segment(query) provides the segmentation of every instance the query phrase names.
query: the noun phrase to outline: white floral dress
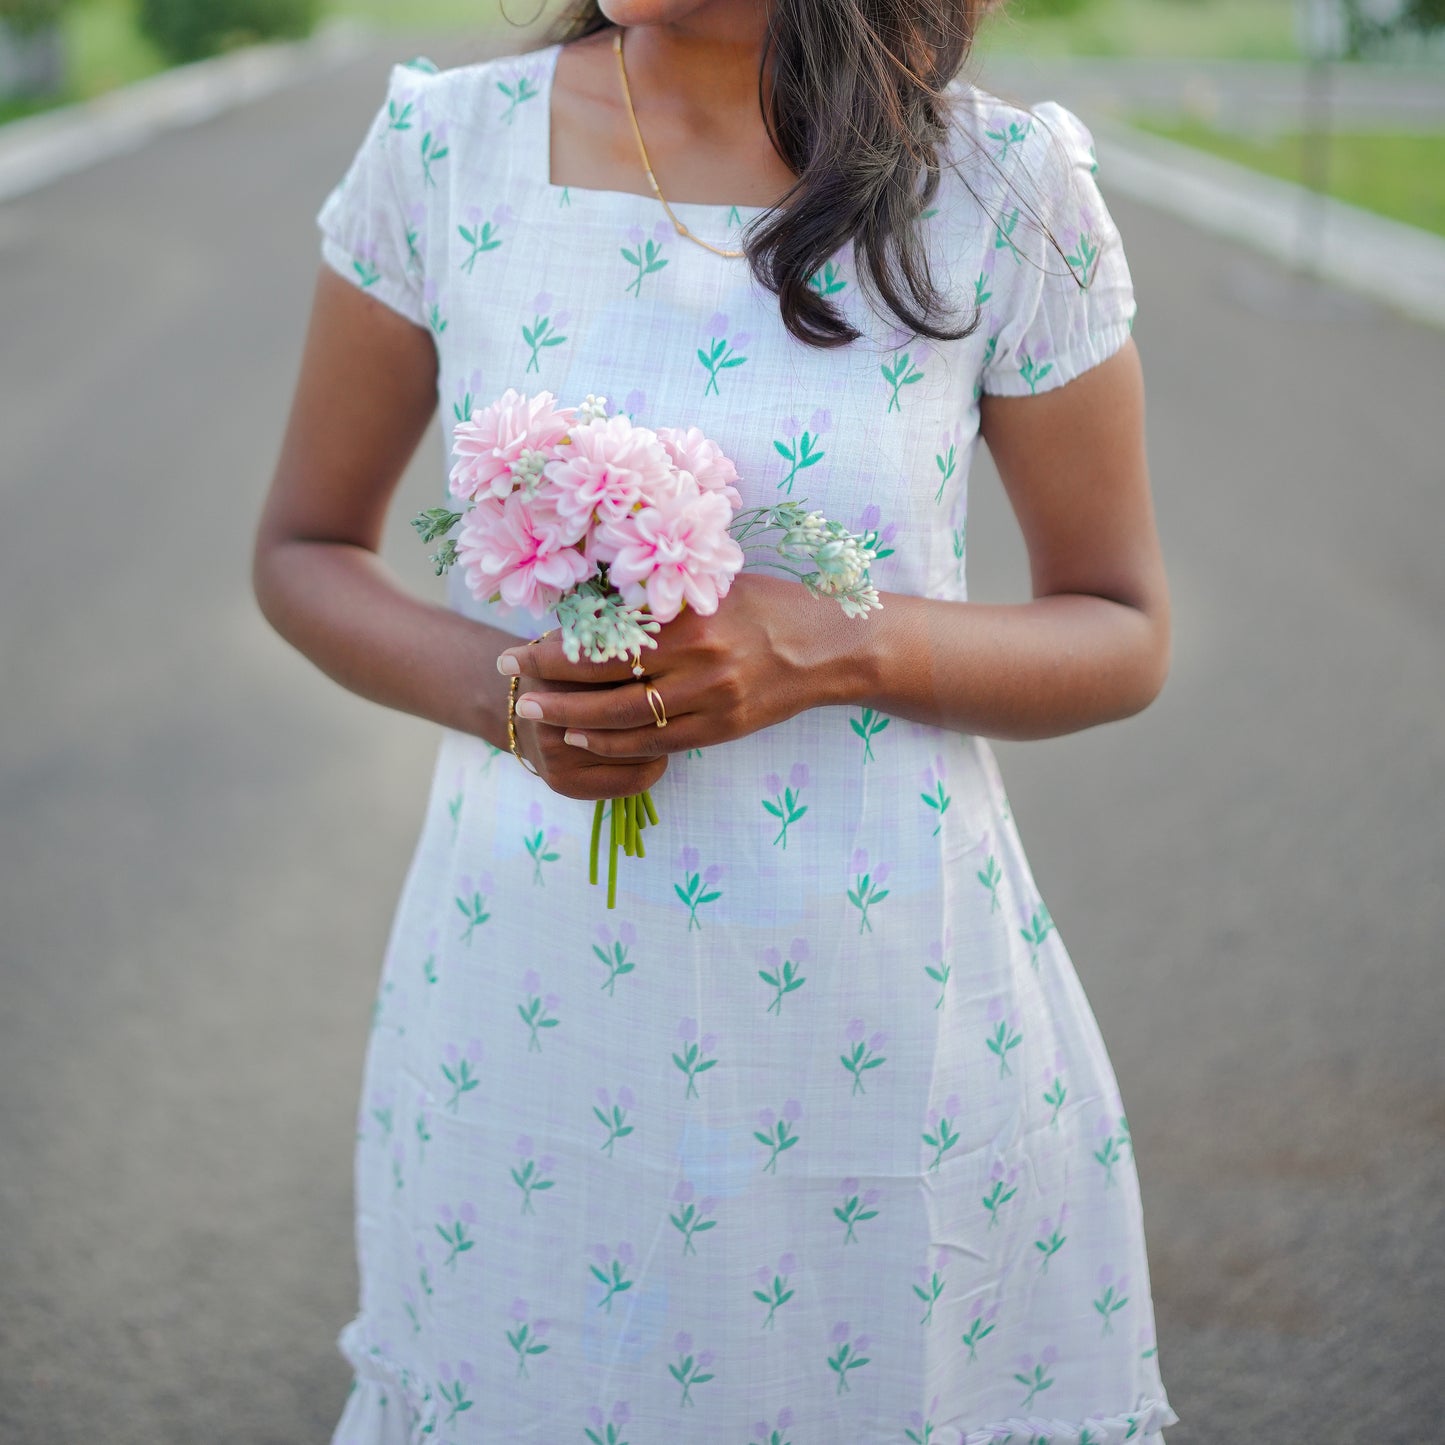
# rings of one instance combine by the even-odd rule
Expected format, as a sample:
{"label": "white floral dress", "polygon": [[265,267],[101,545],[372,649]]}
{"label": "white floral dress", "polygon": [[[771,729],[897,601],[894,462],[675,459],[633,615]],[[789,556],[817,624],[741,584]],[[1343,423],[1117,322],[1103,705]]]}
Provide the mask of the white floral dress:
{"label": "white floral dress", "polygon": [[[361,1306],[340,1342],[356,1373],[335,1445],[500,1442],[594,1445],[1106,1445],[1150,1441],[1176,1419],[1161,1385],[1138,1186],[1125,1110],[1095,1019],[1022,850],[992,751],[984,740],[862,708],[822,707],[739,741],[671,757],[642,859],[623,858],[616,910],[586,878],[592,804],[561,796],[480,738],[444,732],[424,822],[386,950],[359,1114],[356,1177]],[[926,221],[937,275],[981,325],[959,343],[920,346],[871,314],[849,252],[824,266],[811,283],[846,309],[866,338],[841,350],[797,344],[747,267],[678,238],[652,198],[549,183],[549,95],[557,49],[439,72],[426,61],[396,67],[369,136],[319,216],[329,264],[435,337],[442,431],[507,388],[554,391],[568,405],[595,391],[644,424],[699,426],[736,459],[745,506],[799,497],[875,540],[881,591],[963,600],[967,485],[983,392],[1018,396],[1063,385],[1125,344],[1135,312],[1128,268],[1095,182],[1088,132],[1057,105],[1026,113],[961,87],[957,158]],[[685,203],[676,209],[704,239],[735,243],[754,209]],[[451,606],[529,638],[548,623],[476,603],[451,573]]]}

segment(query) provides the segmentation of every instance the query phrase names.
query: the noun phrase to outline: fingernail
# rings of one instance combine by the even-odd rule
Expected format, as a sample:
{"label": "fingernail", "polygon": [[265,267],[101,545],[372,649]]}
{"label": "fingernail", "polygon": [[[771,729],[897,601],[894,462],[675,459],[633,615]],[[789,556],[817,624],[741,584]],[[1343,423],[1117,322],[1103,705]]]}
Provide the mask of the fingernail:
{"label": "fingernail", "polygon": [[587,749],[588,743],[585,735],[570,730],[564,733],[564,742],[583,749]]}
{"label": "fingernail", "polygon": [[531,720],[540,720],[543,714],[540,705],[535,701],[529,698],[523,698],[517,702],[515,709],[516,715]]}
{"label": "fingernail", "polygon": [[507,676],[519,676],[520,670],[517,658],[509,653],[502,653],[497,660],[497,668],[500,673]]}

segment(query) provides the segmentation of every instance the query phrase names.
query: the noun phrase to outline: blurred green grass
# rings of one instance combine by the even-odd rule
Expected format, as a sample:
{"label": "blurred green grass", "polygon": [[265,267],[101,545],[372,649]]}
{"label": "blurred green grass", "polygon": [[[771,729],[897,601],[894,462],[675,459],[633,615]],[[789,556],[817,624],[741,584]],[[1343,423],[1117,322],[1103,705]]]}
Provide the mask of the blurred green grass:
{"label": "blurred green grass", "polygon": [[1294,32],[1293,0],[1093,0],[1072,14],[1053,17],[1030,13],[1029,0],[1014,0],[990,19],[980,37],[979,54],[1073,55],[1130,58],[1150,57],[1211,59],[1300,60]]}
{"label": "blurred green grass", "polygon": [[[1330,135],[1327,194],[1396,220],[1445,235],[1445,134],[1400,134],[1371,132]],[[1275,177],[1299,183],[1305,183],[1305,137],[1298,133],[1259,138],[1221,132],[1198,121],[1133,117],[1130,122],[1154,134],[1179,141]]]}

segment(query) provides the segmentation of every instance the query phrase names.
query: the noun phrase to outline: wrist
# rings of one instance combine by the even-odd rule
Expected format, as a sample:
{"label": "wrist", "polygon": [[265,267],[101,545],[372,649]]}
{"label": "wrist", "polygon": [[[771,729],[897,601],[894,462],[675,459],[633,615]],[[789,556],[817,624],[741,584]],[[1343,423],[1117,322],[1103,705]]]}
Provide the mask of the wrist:
{"label": "wrist", "polygon": [[802,583],[786,583],[788,594],[780,599],[777,613],[781,624],[775,647],[795,677],[797,689],[804,700],[801,710],[827,706],[850,706],[877,694],[881,678],[880,613],[872,612],[861,618],[847,616],[835,599],[814,596]]}

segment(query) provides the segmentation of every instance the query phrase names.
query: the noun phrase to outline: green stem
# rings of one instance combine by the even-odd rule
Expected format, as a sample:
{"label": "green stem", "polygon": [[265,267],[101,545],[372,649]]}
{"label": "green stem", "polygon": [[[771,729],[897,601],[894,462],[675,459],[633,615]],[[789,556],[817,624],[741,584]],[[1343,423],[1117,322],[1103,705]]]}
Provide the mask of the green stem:
{"label": "green stem", "polygon": [[589,862],[589,880],[592,885],[596,885],[598,881],[598,865],[600,832],[605,800],[598,799],[595,804],[591,835]]}
{"label": "green stem", "polygon": [[609,853],[608,892],[608,908],[615,908],[617,864],[617,854],[620,826],[616,800],[613,800],[610,810],[611,816],[611,837]]}
{"label": "green stem", "polygon": [[649,821],[653,825],[657,825],[659,821],[649,790],[644,790],[640,796]]}

